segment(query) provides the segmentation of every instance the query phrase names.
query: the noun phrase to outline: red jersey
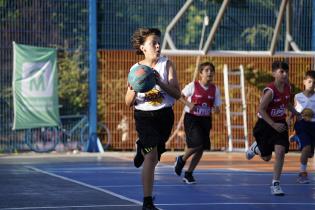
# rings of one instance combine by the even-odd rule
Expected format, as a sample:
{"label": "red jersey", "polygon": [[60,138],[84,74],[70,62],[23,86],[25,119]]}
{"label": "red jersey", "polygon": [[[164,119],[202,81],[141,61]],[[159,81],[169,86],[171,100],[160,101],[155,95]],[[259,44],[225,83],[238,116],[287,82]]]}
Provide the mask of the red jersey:
{"label": "red jersey", "polygon": [[273,97],[272,100],[269,104],[266,111],[269,116],[270,116],[272,120],[277,121],[285,120],[286,116],[286,114],[285,110],[287,106],[290,101],[291,91],[290,85],[286,84],[284,85],[284,89],[282,93],[278,91],[278,90],[275,86],[274,82],[273,82],[269,84],[268,84],[266,88],[265,87],[264,92],[269,89],[270,91],[271,89],[273,93]]}
{"label": "red jersey", "polygon": [[198,81],[197,81],[195,82],[194,83],[194,92],[191,98],[191,102],[195,104],[194,108],[189,112],[192,114],[198,116],[211,116],[211,110],[214,104],[216,90],[216,86],[212,84],[209,85],[207,90],[206,90],[202,87]]}

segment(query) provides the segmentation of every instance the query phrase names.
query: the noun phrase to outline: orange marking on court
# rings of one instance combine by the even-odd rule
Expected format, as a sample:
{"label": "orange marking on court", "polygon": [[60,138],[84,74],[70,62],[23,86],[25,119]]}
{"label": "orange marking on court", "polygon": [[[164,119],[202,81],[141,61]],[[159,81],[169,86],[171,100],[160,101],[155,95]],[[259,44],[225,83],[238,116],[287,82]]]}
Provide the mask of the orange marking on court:
{"label": "orange marking on court", "polygon": [[[252,160],[247,160],[245,157],[245,153],[238,153],[216,152],[206,152],[203,156],[197,168],[198,169],[218,169],[245,170],[249,170],[261,172],[273,172],[274,154],[272,159],[268,162],[263,161],[259,156],[255,156]],[[283,172],[294,172],[299,173],[299,168],[300,162],[299,164],[300,153],[290,153],[286,155],[283,170]],[[183,153],[179,153],[167,153],[162,155],[161,162],[170,165],[174,165],[176,155],[184,154]],[[309,159],[309,164],[308,168],[309,172],[314,171],[313,163],[313,159]],[[187,161],[185,168],[188,164]]]}

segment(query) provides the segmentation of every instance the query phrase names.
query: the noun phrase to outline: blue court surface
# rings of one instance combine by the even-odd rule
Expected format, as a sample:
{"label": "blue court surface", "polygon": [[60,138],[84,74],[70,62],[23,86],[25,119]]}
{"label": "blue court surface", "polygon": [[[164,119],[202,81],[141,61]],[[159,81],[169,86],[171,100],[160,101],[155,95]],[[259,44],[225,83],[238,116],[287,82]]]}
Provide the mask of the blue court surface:
{"label": "blue court surface", "polygon": [[[0,156],[0,209],[81,209],[130,210],[141,209],[142,199],[141,170],[134,167],[131,159],[119,157],[102,155],[70,155],[58,156],[29,155],[25,157],[15,156]],[[241,209],[249,210],[282,209],[290,210],[297,209],[315,209],[315,183],[314,174],[310,176],[311,184],[296,184],[296,172],[284,172],[281,181],[281,186],[287,195],[280,197],[270,195],[270,184],[272,176],[272,172],[257,172],[254,167],[244,170],[237,170],[233,168],[221,169],[201,167],[195,171],[194,175],[197,181],[196,185],[188,185],[183,183],[180,177],[175,175],[171,162],[163,162],[158,165],[156,172],[154,193],[156,206],[161,209],[168,210],[209,210],[222,210]]]}

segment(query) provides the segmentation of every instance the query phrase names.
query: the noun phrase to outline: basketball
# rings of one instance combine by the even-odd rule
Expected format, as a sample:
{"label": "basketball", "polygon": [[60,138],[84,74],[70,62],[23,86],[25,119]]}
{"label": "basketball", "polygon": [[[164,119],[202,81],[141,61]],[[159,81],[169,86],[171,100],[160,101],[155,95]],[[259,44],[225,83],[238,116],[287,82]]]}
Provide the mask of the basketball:
{"label": "basketball", "polygon": [[312,109],[308,108],[305,108],[301,113],[304,120],[309,121],[312,119],[314,113]]}
{"label": "basketball", "polygon": [[135,91],[141,93],[146,92],[150,90],[155,86],[156,82],[154,71],[151,67],[144,65],[137,65],[133,67],[132,67],[128,75],[128,82]]}

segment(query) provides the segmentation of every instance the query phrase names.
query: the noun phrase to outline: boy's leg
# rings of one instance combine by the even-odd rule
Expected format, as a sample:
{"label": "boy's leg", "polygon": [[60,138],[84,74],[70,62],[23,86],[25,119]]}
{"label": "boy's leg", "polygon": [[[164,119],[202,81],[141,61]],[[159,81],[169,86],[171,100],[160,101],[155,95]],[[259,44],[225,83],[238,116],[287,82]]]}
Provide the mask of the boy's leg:
{"label": "boy's leg", "polygon": [[308,159],[311,153],[311,145],[307,145],[302,148],[300,159],[300,171],[297,180],[298,183],[305,184],[309,183],[309,181],[307,173],[307,167]]}
{"label": "boy's leg", "polygon": [[[300,163],[304,165],[307,165],[308,161],[309,156],[310,158],[311,152],[311,145],[307,145],[305,146],[304,146],[301,152]],[[305,170],[307,169],[303,170],[303,171],[307,171]]]}
{"label": "boy's leg", "polygon": [[285,154],[285,147],[281,145],[275,145],[275,157],[274,170],[273,179],[276,180],[280,180],[280,177],[282,172],[284,160]]}
{"label": "boy's leg", "polygon": [[297,180],[298,183],[305,184],[309,183],[309,181],[307,175],[307,166],[308,158],[312,156],[313,138],[312,136],[314,132],[314,127],[312,127],[312,123],[302,120],[295,123],[295,128],[298,138],[299,136],[301,148],[300,165],[300,171]]}
{"label": "boy's leg", "polygon": [[280,177],[282,172],[284,160],[285,154],[285,147],[281,145],[275,145],[274,147],[275,153],[275,157],[274,170],[272,184],[271,189],[271,193],[274,195],[280,196],[284,195],[284,193],[281,188],[280,185]]}

